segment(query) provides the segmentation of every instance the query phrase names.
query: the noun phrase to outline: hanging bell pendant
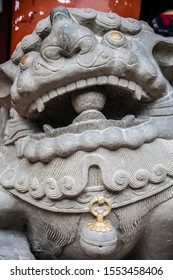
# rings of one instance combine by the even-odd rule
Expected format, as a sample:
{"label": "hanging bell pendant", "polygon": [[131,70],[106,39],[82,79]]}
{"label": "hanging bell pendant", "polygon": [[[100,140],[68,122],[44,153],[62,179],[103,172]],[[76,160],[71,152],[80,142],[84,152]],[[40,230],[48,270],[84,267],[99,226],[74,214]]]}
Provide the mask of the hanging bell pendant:
{"label": "hanging bell pendant", "polygon": [[[112,207],[110,200],[107,199],[102,196],[97,197],[99,198],[95,198],[90,202],[89,207],[89,212],[97,218],[95,219],[87,222],[83,228],[81,233],[80,240],[80,244],[83,251],[89,256],[91,256],[97,258],[103,258],[112,254],[115,250],[117,242],[117,232],[115,228],[109,220],[104,220],[104,217],[108,215],[111,211]],[[93,205],[98,202],[98,206],[102,206],[106,203],[108,207],[106,211],[101,210],[95,211]]]}

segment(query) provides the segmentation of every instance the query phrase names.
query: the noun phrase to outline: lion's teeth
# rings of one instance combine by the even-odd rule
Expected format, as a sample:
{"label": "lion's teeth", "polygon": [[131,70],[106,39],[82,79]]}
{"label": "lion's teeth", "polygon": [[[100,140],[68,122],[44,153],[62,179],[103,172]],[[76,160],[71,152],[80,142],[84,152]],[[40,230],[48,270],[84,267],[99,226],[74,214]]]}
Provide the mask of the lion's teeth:
{"label": "lion's teeth", "polygon": [[37,109],[37,106],[35,102],[33,102],[30,107],[29,112],[29,114],[33,112]]}
{"label": "lion's teeth", "polygon": [[113,85],[118,85],[119,79],[118,77],[111,75],[108,77],[108,84]]}
{"label": "lion's teeth", "polygon": [[94,77],[92,78],[88,78],[87,81],[87,85],[89,86],[93,86],[94,84],[94,87],[97,83],[97,79]]}
{"label": "lion's teeth", "polygon": [[125,78],[120,78],[118,84],[121,88],[127,88],[128,86],[128,80],[124,79]]}
{"label": "lion's teeth", "polygon": [[76,88],[76,83],[70,83],[72,84],[68,84],[66,87],[66,91],[69,92],[74,91]]}
{"label": "lion's teeth", "polygon": [[141,99],[141,94],[137,92],[137,94],[136,92],[133,96],[134,99],[140,101]]}
{"label": "lion's teeth", "polygon": [[106,85],[114,86],[121,89],[127,89],[127,93],[131,93],[132,97],[136,100],[151,101],[151,97],[137,84],[133,81],[130,81],[126,79],[122,78],[117,78],[119,77],[112,75],[107,76],[93,77],[77,81],[61,87],[54,90],[51,90],[46,93],[42,96],[36,99],[36,101],[33,101],[28,112],[29,115],[35,111],[41,112],[44,111],[46,103],[58,97],[59,96],[66,94],[68,92],[72,92],[78,89],[80,90],[81,89],[98,85]]}
{"label": "lion's teeth", "polygon": [[56,90],[52,90],[48,92],[49,98],[52,99],[56,97],[57,95],[57,91]]}
{"label": "lion's teeth", "polygon": [[53,130],[54,130],[52,126],[45,124],[47,125],[43,125],[43,129],[46,134],[48,135],[52,135]]}
{"label": "lion's teeth", "polygon": [[87,86],[87,84],[86,80],[80,80],[76,82],[76,85],[78,89],[83,88],[86,86]]}
{"label": "lion's teeth", "polygon": [[133,98],[137,100],[141,100],[142,92],[142,88],[138,85],[136,85],[136,87],[135,91],[133,95]]}
{"label": "lion's teeth", "polygon": [[143,89],[142,93],[142,97],[141,98],[146,101],[148,102],[152,100],[152,99]]}
{"label": "lion's teeth", "polygon": [[47,92],[46,94],[45,94],[41,97],[43,101],[43,103],[45,103],[49,101],[50,99],[49,95],[48,94]]}
{"label": "lion's teeth", "polygon": [[56,97],[58,95],[64,95],[62,94],[66,93],[67,89],[66,91],[66,86],[65,86],[58,88],[56,91],[57,95],[56,93]]}
{"label": "lion's teeth", "polygon": [[45,107],[45,106],[41,97],[39,97],[36,101],[37,109],[39,113],[43,111],[44,111]]}
{"label": "lion's teeth", "polygon": [[108,79],[107,76],[99,76],[101,77],[97,77],[97,84],[100,85],[106,84]]}
{"label": "lion's teeth", "polygon": [[132,81],[130,81],[129,80],[128,87],[131,91],[135,91],[136,87],[136,83]]}
{"label": "lion's teeth", "polygon": [[147,98],[148,97],[146,92],[143,90],[142,93],[142,98]]}
{"label": "lion's teeth", "polygon": [[136,85],[136,92],[140,92],[138,93],[142,94],[142,90],[143,91],[141,87],[142,86]]}

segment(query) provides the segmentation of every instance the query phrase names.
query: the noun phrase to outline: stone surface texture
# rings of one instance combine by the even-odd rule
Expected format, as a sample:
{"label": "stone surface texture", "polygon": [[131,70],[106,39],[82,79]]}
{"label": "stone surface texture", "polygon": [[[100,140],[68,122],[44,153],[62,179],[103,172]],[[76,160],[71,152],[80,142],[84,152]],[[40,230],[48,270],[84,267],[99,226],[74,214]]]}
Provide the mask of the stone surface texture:
{"label": "stone surface texture", "polygon": [[26,235],[19,231],[13,231],[1,230],[0,233],[0,260],[34,260],[35,258],[31,252],[30,251],[29,245],[27,240]]}
{"label": "stone surface texture", "polygon": [[0,65],[0,211],[0,259],[159,259],[173,259],[173,242],[172,234],[173,226],[173,132],[173,39],[160,36],[154,33],[147,23],[130,18],[123,18],[113,13],[106,13],[88,9],[56,7],[50,12],[50,16],[39,22],[32,34],[25,36],[16,48],[10,60]]}

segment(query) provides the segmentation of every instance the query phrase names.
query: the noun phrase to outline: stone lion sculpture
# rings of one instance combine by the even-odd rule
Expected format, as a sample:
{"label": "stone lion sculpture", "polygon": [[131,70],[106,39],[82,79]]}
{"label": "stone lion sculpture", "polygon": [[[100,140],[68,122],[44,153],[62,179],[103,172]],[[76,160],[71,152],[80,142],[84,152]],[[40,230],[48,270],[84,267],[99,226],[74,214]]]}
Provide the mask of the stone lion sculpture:
{"label": "stone lion sculpture", "polygon": [[0,257],[8,259],[122,259],[173,259],[173,239],[172,235],[173,225],[173,94],[172,86],[173,78],[173,38],[165,38],[154,33],[147,23],[129,18],[123,18],[114,13],[97,12],[91,9],[66,9],[58,6],[51,11],[50,16],[38,23],[33,33],[23,38],[16,48],[10,60],[0,65],[1,139],[0,194],[0,229],[1,242]]}

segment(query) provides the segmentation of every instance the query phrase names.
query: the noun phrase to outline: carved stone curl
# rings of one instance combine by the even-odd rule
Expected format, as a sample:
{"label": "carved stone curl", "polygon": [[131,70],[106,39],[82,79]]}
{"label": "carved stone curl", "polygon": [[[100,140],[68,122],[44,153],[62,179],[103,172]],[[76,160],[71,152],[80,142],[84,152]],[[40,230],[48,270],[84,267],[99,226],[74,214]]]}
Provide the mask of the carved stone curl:
{"label": "carved stone curl", "polygon": [[[10,60],[0,65],[0,191],[0,224],[3,229],[17,229],[16,232],[25,229],[32,251],[38,259],[86,259],[90,258],[109,259],[138,258],[161,259],[172,259],[173,240],[172,236],[173,162],[173,74],[173,39],[156,35],[146,23],[135,19],[123,18],[116,14],[96,11],[89,9],[67,9],[59,6],[52,10],[47,18],[39,22],[32,34],[25,36],[18,45]],[[107,202],[111,205],[107,223],[103,218]],[[97,220],[89,222],[91,213],[97,213]],[[137,254],[129,256],[130,251],[134,253],[136,249]],[[92,205],[95,200],[98,205]]]}

